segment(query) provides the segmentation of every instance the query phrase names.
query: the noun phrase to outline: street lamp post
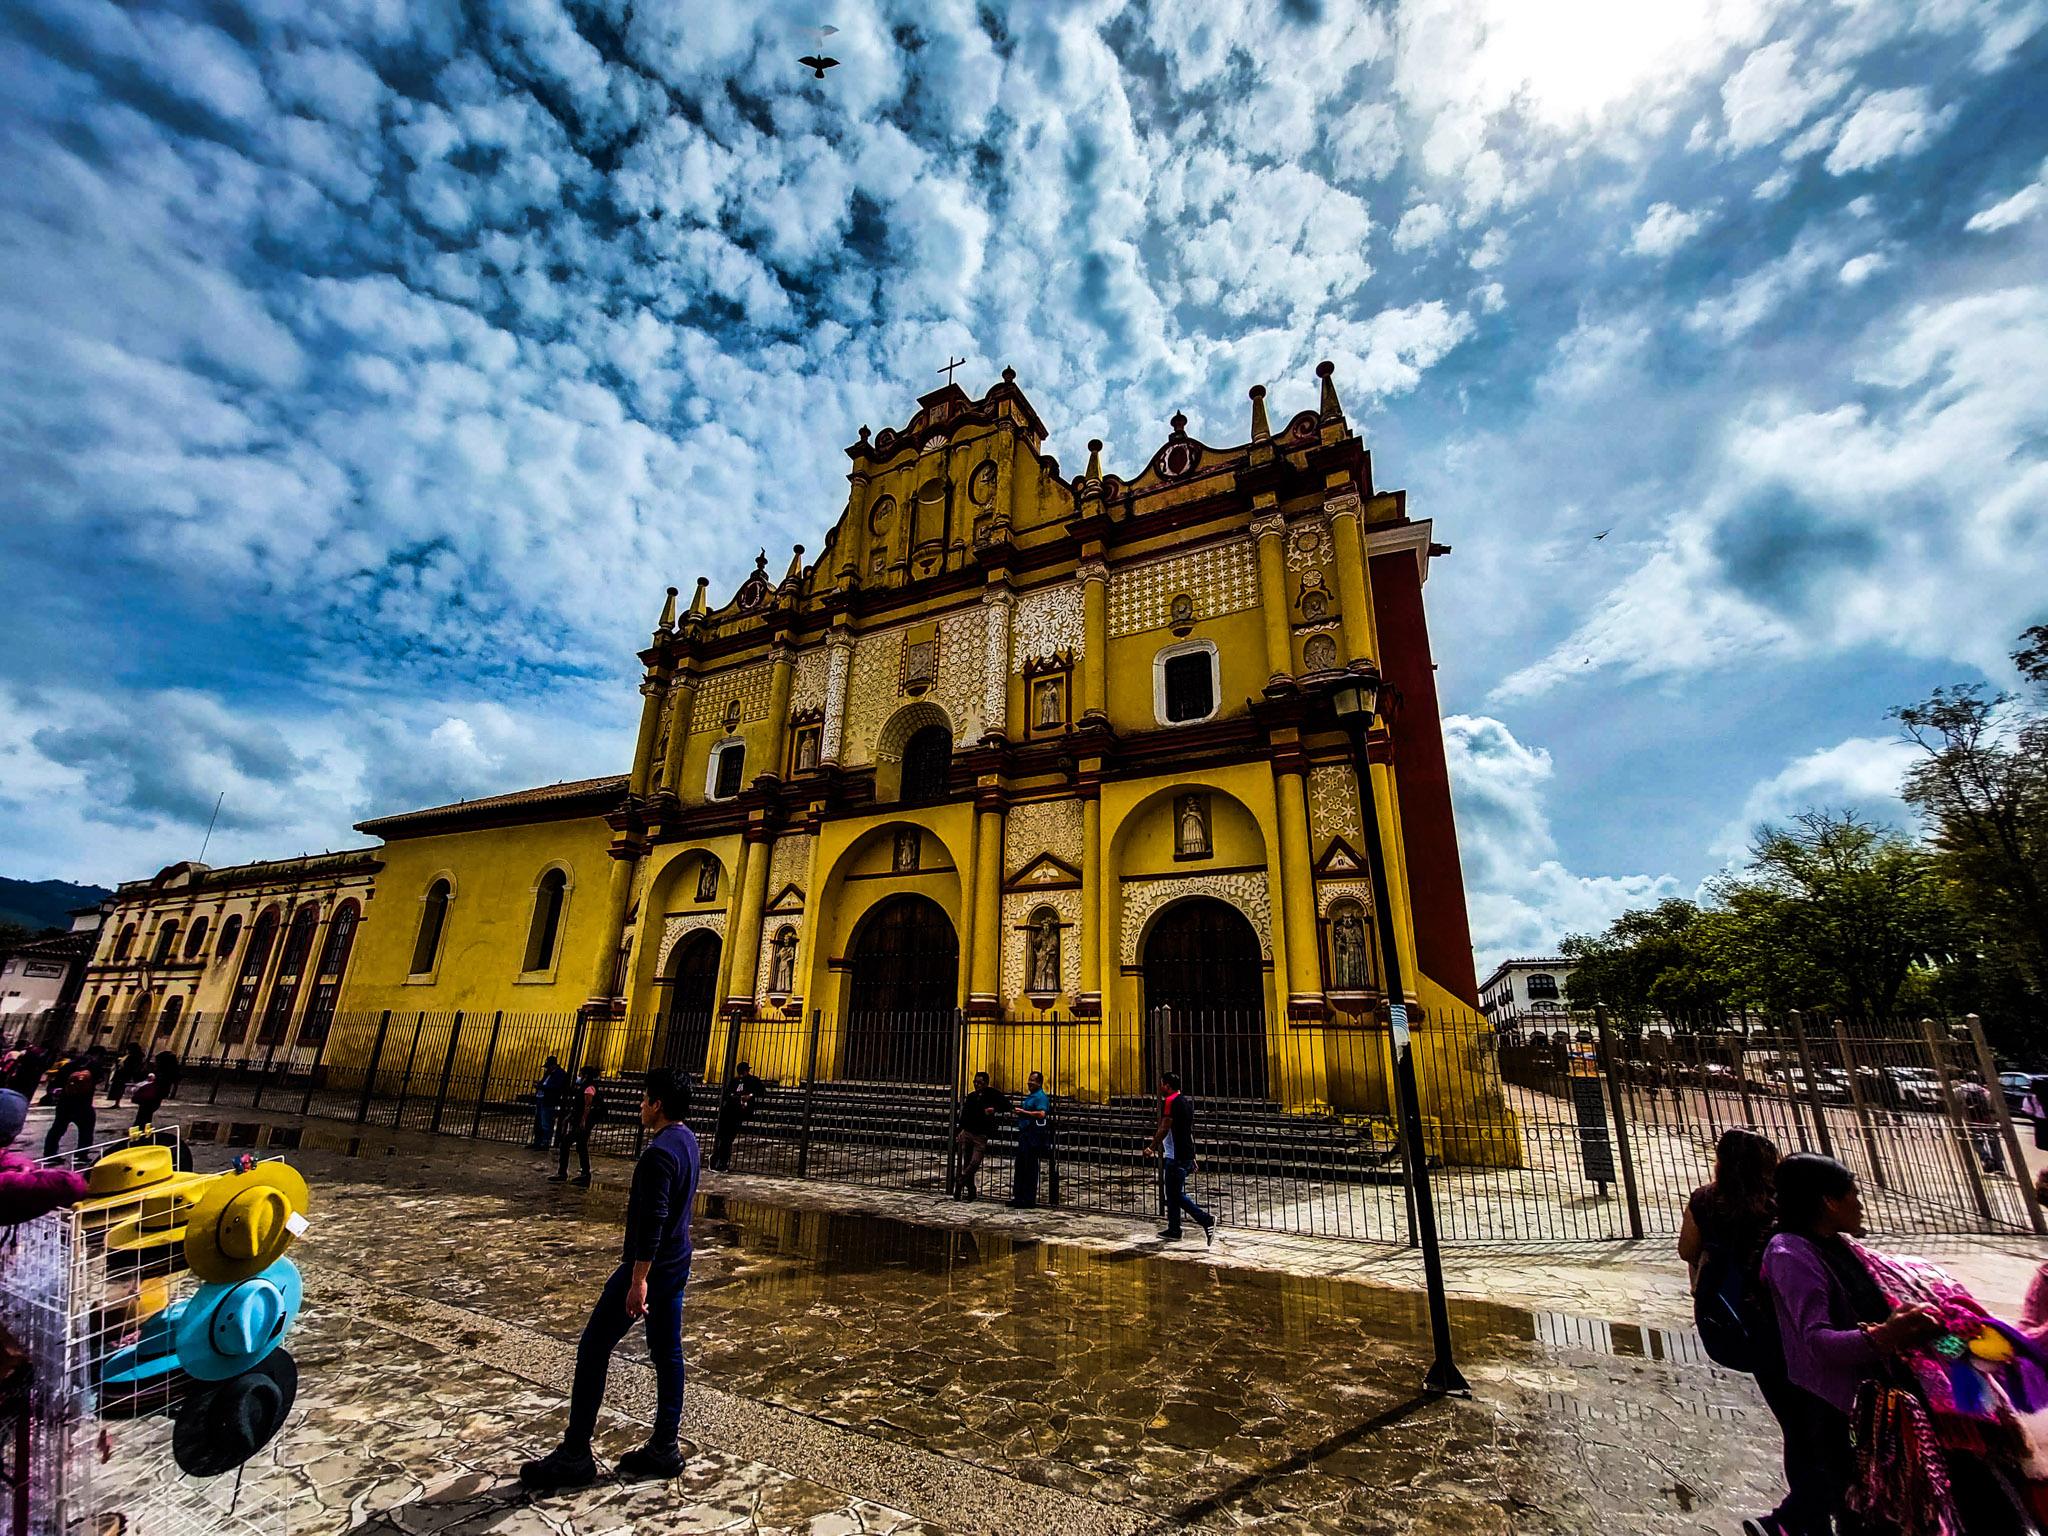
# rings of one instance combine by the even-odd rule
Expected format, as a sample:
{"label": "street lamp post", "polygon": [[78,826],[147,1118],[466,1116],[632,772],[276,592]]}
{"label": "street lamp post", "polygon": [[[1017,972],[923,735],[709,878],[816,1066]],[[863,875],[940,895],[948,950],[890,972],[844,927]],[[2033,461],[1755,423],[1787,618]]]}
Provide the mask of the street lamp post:
{"label": "street lamp post", "polygon": [[1352,742],[1362,811],[1364,852],[1368,868],[1390,1012],[1396,1084],[1403,1126],[1404,1154],[1408,1167],[1425,1274],[1434,1357],[1424,1382],[1424,1392],[1437,1395],[1469,1395],[1470,1388],[1454,1360],[1448,1305],[1429,1175],[1397,937],[1389,898],[1384,853],[1377,816],[1376,791],[1368,762],[1367,737],[1379,710],[1383,679],[1374,671],[1347,677],[1330,691],[1331,705]]}

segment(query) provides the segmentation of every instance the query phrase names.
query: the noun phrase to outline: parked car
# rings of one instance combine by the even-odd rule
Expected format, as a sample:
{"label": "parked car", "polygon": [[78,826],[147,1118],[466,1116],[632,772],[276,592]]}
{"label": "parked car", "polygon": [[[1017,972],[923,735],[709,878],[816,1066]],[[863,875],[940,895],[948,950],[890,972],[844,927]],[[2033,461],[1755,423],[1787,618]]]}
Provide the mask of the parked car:
{"label": "parked car", "polygon": [[1939,1081],[1932,1069],[1916,1067],[1858,1068],[1863,1081],[1866,1098],[1880,1107],[1896,1110],[1939,1110],[1942,1106]]}
{"label": "parked car", "polygon": [[[1847,1103],[1850,1099],[1847,1074],[1835,1068],[1815,1068],[1812,1095],[1823,1103]],[[1780,1076],[1784,1092],[1802,1098],[1808,1097],[1807,1079],[1802,1069],[1795,1067],[1781,1070]]]}
{"label": "parked car", "polygon": [[1999,1074],[1999,1084],[2004,1094],[2009,1112],[2015,1115],[2025,1114],[2025,1103],[2031,1092],[2032,1075],[2024,1072],[2007,1072]]}

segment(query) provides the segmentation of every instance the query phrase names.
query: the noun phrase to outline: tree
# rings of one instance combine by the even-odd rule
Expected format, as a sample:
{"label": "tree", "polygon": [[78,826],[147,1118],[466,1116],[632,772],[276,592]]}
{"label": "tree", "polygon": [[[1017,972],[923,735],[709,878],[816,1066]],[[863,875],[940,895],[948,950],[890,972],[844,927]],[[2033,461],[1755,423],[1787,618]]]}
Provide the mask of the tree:
{"label": "tree", "polygon": [[1896,832],[1847,812],[1807,811],[1785,827],[1759,827],[1747,872],[1715,882],[1714,892],[1724,908],[1740,916],[1750,929],[1747,944],[1776,943],[1787,952],[1778,963],[1777,978],[1818,986],[1822,995],[1804,1000],[1829,1003],[1849,1017],[1871,1020],[1885,1019],[1895,1010],[1914,972],[1951,953],[1964,935],[1952,890],[1930,854]]}
{"label": "tree", "polygon": [[1574,963],[1567,987],[1573,1002],[1582,1007],[1598,1003],[1613,1014],[1617,1023],[1639,1027],[1660,1016],[1677,1029],[1718,1029],[1727,1015],[1728,987],[1715,970],[1707,943],[1708,915],[1690,900],[1671,898],[1650,909],[1625,912],[1600,936],[1572,935],[1561,942],[1559,952]]}
{"label": "tree", "polygon": [[2002,693],[1987,696],[1979,684],[1937,689],[1924,702],[1894,710],[1907,736],[1925,755],[1907,773],[1902,795],[1924,815],[1937,856],[1989,949],[2020,975],[2035,997],[2035,1013],[2048,989],[2048,624],[2027,630],[2012,660],[2029,685],[2030,699]]}

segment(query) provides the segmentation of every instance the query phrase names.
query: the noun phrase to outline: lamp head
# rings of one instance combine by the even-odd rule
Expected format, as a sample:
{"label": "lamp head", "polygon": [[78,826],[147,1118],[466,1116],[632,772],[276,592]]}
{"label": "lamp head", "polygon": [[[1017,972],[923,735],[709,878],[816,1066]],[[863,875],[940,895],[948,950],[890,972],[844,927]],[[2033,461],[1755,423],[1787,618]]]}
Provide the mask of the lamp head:
{"label": "lamp head", "polygon": [[1374,670],[1346,675],[1332,686],[1329,696],[1333,710],[1340,722],[1348,728],[1369,729],[1379,709],[1382,680],[1378,672]]}

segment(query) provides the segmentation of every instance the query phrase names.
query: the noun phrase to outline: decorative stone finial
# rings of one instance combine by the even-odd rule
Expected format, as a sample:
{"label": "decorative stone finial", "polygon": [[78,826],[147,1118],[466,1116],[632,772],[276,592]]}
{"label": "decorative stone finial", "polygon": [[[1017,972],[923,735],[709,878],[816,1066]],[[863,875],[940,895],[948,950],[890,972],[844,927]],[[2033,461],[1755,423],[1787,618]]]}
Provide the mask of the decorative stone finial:
{"label": "decorative stone finial", "polygon": [[1265,404],[1266,388],[1262,385],[1254,385],[1248,390],[1252,406],[1251,440],[1255,442],[1269,440],[1270,430]]}
{"label": "decorative stone finial", "polygon": [[784,584],[792,583],[800,579],[802,572],[802,559],[804,552],[804,546],[796,543],[793,547],[793,557],[784,578]]}
{"label": "decorative stone finial", "polygon": [[1324,422],[1340,421],[1344,418],[1333,381],[1334,364],[1327,359],[1318,364],[1316,371],[1322,382],[1319,410],[1320,420]]}
{"label": "decorative stone finial", "polygon": [[658,634],[672,629],[676,615],[676,601],[678,594],[678,588],[669,585],[666,589],[666,598],[656,628]]}
{"label": "decorative stone finial", "polygon": [[701,619],[708,616],[709,608],[708,599],[709,577],[701,576],[697,579],[696,588],[689,609],[690,616]]}
{"label": "decorative stone finial", "polygon": [[1185,436],[1185,429],[1188,419],[1184,412],[1177,411],[1170,419],[1173,436],[1180,437]]}
{"label": "decorative stone finial", "polygon": [[1084,481],[1100,482],[1102,475],[1100,453],[1104,443],[1099,439],[1091,439],[1088,444],[1090,457],[1083,477]]}
{"label": "decorative stone finial", "polygon": [[868,444],[870,437],[870,428],[864,423],[859,429],[858,435],[859,439],[862,444]]}
{"label": "decorative stone finial", "polygon": [[1015,384],[1016,372],[1013,367],[1005,366],[1001,372],[1001,378],[1004,384]]}

